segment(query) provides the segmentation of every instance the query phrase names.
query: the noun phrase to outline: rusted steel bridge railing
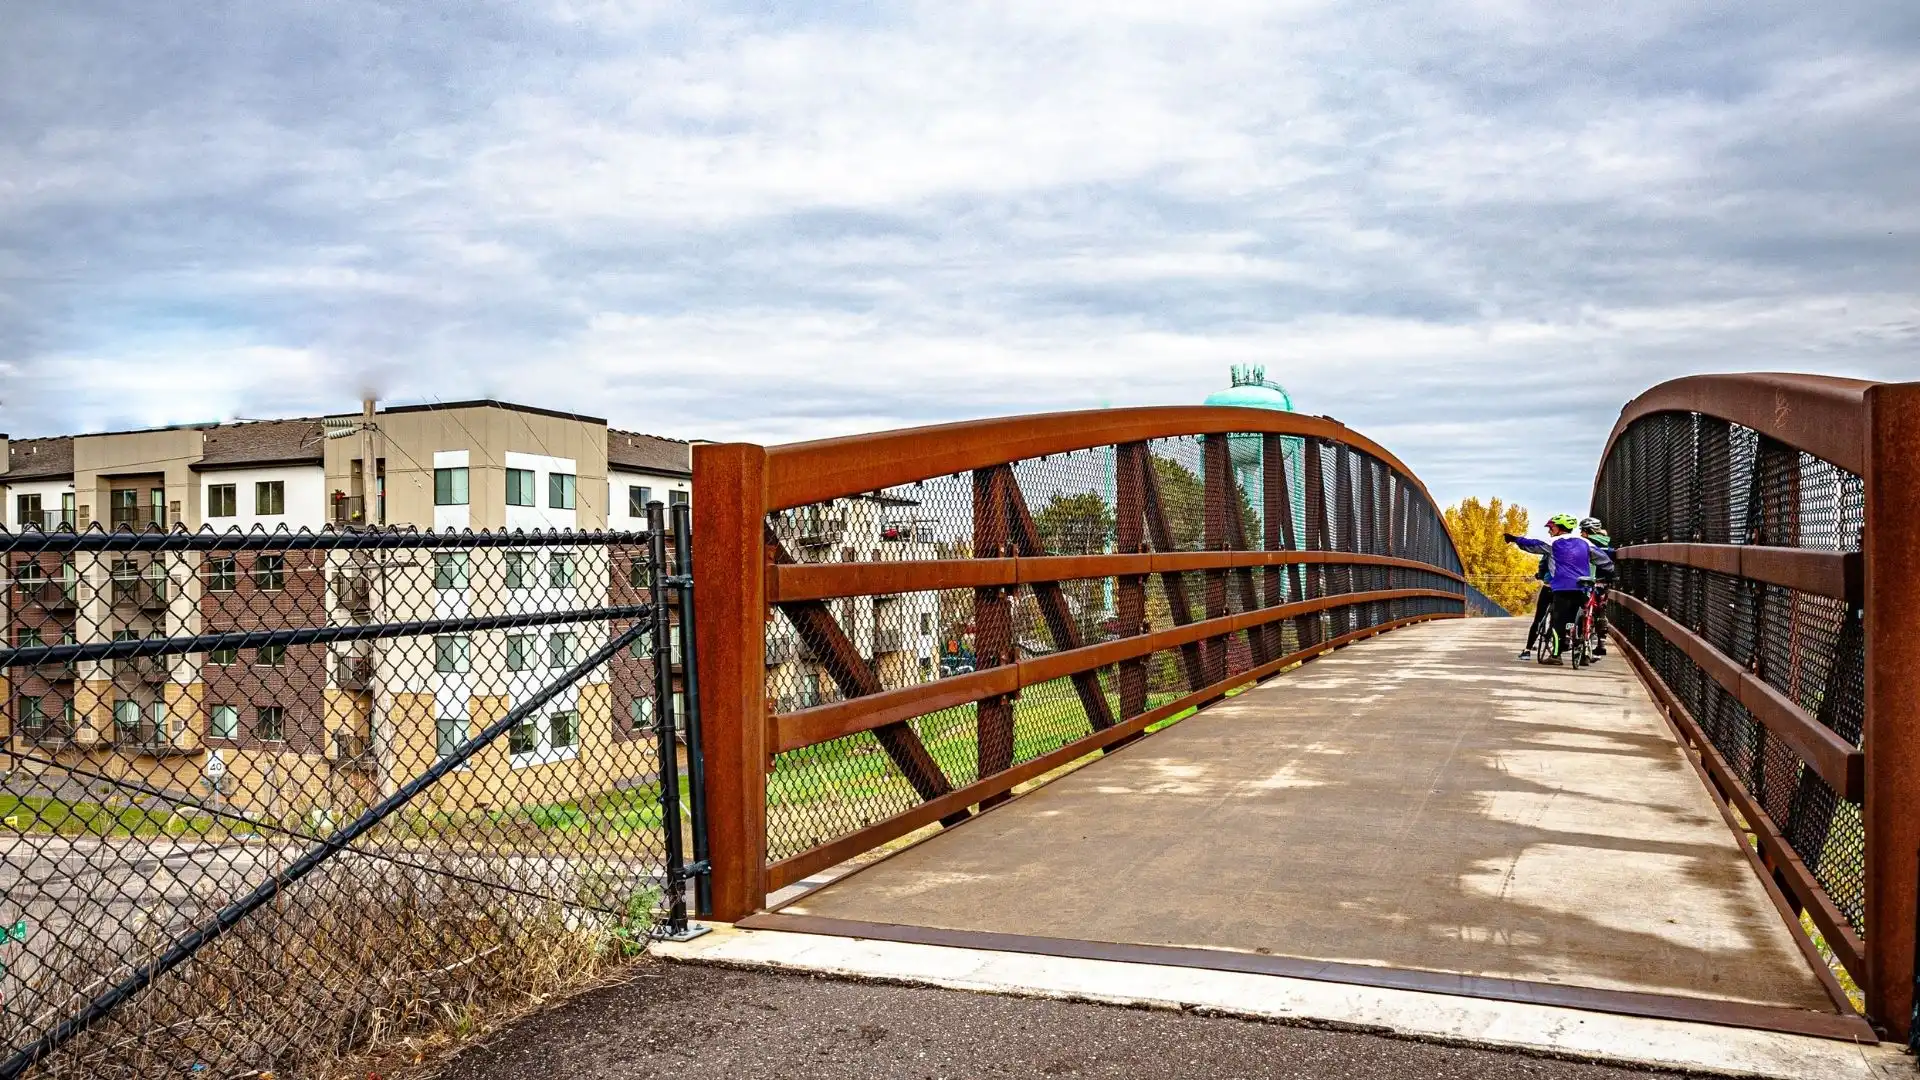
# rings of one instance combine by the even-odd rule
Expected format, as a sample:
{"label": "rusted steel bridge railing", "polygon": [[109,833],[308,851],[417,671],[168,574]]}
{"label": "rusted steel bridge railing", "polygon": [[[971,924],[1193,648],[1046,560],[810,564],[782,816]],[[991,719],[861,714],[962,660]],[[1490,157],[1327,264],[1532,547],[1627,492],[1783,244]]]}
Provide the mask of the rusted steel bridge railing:
{"label": "rusted steel bridge railing", "polygon": [[1920,383],[1884,384],[1802,375],[1700,375],[1659,385],[1628,404],[1614,430],[1596,480],[1593,504],[1623,556],[1611,614],[1619,643],[1691,743],[1719,793],[1743,817],[1759,855],[1790,903],[1804,912],[1864,992],[1869,1016],[1897,1039],[1907,1039],[1914,1005],[1916,883],[1920,878],[1920,544]]}
{"label": "rusted steel bridge railing", "polygon": [[698,635],[713,862],[713,917],[732,920],[762,907],[769,892],[935,822],[953,823],[1004,800],[1021,784],[1331,648],[1416,621],[1462,615],[1464,586],[1458,556],[1427,491],[1402,463],[1376,444],[1330,420],[1254,409],[1181,407],[1064,413],[964,423],[781,446],[722,444],[696,446],[695,556],[703,605]]}

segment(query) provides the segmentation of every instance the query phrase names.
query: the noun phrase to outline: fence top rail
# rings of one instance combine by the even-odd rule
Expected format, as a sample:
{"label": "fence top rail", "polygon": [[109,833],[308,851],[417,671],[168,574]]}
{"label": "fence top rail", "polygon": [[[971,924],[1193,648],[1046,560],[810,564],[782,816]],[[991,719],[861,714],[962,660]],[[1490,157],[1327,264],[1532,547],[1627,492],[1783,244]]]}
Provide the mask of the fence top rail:
{"label": "fence top rail", "polygon": [[220,532],[206,526],[197,531],[153,529],[141,532],[102,529],[97,523],[82,531],[0,530],[0,554],[25,552],[36,554],[107,551],[231,551],[352,550],[434,548],[460,549],[502,547],[593,546],[640,545],[650,542],[647,531],[582,531],[560,530],[436,531],[407,529],[242,531],[236,528]]}
{"label": "fence top rail", "polygon": [[1332,419],[1252,408],[1217,406],[1152,406],[1128,408],[1057,412],[984,419],[785,444],[767,448],[765,509],[770,512],[867,493],[937,477],[1049,455],[1152,439],[1211,434],[1274,434],[1317,438],[1345,444],[1383,461],[1435,506],[1424,484],[1400,459],[1375,442]]}
{"label": "fence top rail", "polygon": [[1656,385],[1625,405],[1609,436],[1596,475],[1596,487],[1618,439],[1635,421],[1660,412],[1696,412],[1741,425],[1860,476],[1866,471],[1866,392],[1875,382],[1847,378],[1795,373],[1741,373],[1686,376]]}

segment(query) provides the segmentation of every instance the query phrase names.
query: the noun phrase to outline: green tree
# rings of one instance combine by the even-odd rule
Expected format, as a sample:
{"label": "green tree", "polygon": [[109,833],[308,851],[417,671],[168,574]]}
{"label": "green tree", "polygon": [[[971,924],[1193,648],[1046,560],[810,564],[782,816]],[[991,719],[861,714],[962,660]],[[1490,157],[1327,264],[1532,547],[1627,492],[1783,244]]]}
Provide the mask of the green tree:
{"label": "green tree", "polygon": [[1036,517],[1035,524],[1041,541],[1047,553],[1059,555],[1070,554],[1099,554],[1107,552],[1115,522],[1113,510],[1101,495],[1091,492],[1075,494],[1056,493]]}
{"label": "green tree", "polygon": [[1534,576],[1540,560],[1503,541],[1503,534],[1525,535],[1529,525],[1529,511],[1522,506],[1506,504],[1496,496],[1484,502],[1471,496],[1444,510],[1445,521],[1457,545],[1468,581],[1509,612],[1518,615],[1532,613],[1539,585]]}

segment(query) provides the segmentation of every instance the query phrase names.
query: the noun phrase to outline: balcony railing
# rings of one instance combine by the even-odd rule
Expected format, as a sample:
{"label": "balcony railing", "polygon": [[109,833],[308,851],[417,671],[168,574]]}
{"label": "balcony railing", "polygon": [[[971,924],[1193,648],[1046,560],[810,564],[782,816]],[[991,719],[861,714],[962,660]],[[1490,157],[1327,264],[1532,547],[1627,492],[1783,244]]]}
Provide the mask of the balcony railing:
{"label": "balcony railing", "polygon": [[336,573],[334,577],[334,588],[337,601],[352,617],[361,618],[371,617],[373,610],[371,580],[362,574]]}
{"label": "balcony railing", "polygon": [[114,725],[113,746],[119,750],[160,757],[195,753],[200,749],[197,733],[185,728],[175,733],[169,733],[162,727],[148,722],[135,725]]}
{"label": "balcony railing", "polygon": [[112,661],[114,675],[119,679],[151,683],[166,682],[170,673],[170,664],[166,657],[139,656],[118,658]]}
{"label": "balcony railing", "polygon": [[369,735],[354,732],[336,731],[330,734],[326,756],[336,767],[365,770],[371,770],[378,766]]}
{"label": "balcony railing", "polygon": [[164,609],[168,603],[169,590],[167,581],[163,578],[144,576],[139,577],[115,576],[111,584],[112,604],[117,607],[135,607],[144,610]]}
{"label": "balcony railing", "polygon": [[71,610],[77,606],[77,583],[72,580],[38,578],[17,580],[15,588],[21,607],[36,607],[48,611]]}
{"label": "balcony railing", "polygon": [[165,529],[167,525],[166,510],[159,507],[144,506],[142,507],[115,507],[110,510],[109,527],[113,530],[127,529],[134,531],[143,531],[149,529]]}
{"label": "balcony railing", "polygon": [[65,529],[70,530],[76,528],[74,511],[49,510],[29,513],[21,516],[20,525],[21,530],[35,530],[49,532]]}
{"label": "balcony railing", "polygon": [[361,526],[367,523],[365,512],[365,500],[363,496],[349,496],[342,494],[332,498],[330,509],[330,521],[337,526]]}

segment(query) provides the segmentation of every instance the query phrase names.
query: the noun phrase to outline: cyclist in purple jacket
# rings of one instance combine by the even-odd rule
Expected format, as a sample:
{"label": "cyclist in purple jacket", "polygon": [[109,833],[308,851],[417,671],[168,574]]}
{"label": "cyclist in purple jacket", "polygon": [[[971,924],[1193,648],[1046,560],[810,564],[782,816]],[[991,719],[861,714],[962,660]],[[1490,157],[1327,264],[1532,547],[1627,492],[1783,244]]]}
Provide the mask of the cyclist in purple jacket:
{"label": "cyclist in purple jacket", "polygon": [[[1576,534],[1579,520],[1568,514],[1558,514],[1548,521],[1547,528],[1551,539],[1546,541],[1506,534],[1503,539],[1530,553],[1550,557],[1552,568],[1546,587],[1551,591],[1549,640],[1541,642],[1540,648],[1548,648],[1552,636],[1577,620],[1586,595],[1582,579],[1595,578],[1596,568],[1611,570],[1612,562],[1608,555],[1586,539]],[[1560,662],[1557,656],[1548,663]]]}

